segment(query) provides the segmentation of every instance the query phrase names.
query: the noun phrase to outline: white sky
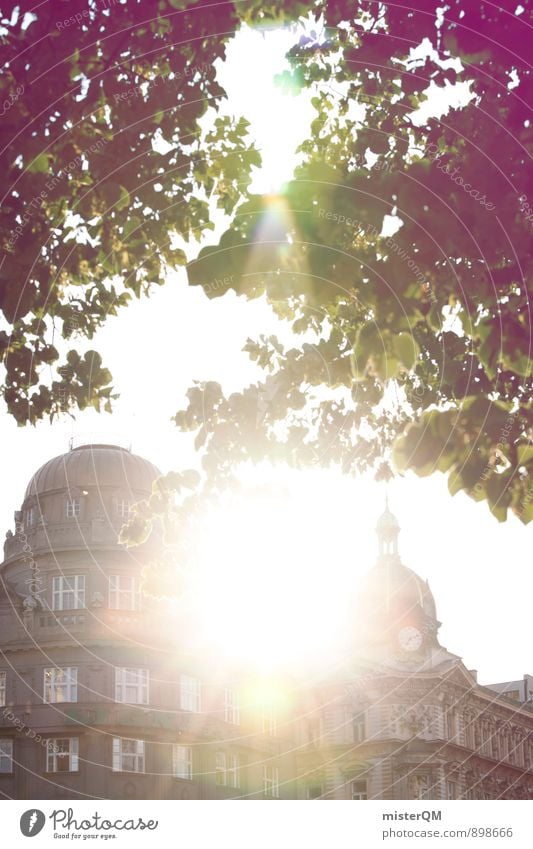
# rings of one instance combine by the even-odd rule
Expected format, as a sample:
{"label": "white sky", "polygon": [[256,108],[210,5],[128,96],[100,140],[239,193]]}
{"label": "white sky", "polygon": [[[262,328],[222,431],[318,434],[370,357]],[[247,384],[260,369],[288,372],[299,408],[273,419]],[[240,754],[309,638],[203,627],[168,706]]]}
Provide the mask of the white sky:
{"label": "white sky", "polygon": [[[256,379],[257,372],[241,349],[247,337],[271,331],[274,321],[262,301],[247,302],[231,293],[210,302],[199,288],[188,288],[183,270],[148,300],[137,302],[110,321],[90,345],[101,352],[121,394],[113,417],[86,412],[73,424],[70,419],[21,429],[4,413],[0,429],[4,485],[0,494],[0,527],[13,528],[13,511],[19,508],[25,486],[35,470],[49,458],[67,450],[69,437],[93,433],[97,442],[117,435],[132,441],[134,451],[151,459],[164,471],[192,466],[191,438],[178,432],[169,419],[183,405],[184,393],[194,379],[220,380],[225,389],[236,389]],[[468,668],[477,668],[481,683],[517,678],[533,670],[531,643],[531,570],[525,556],[532,533],[513,517],[500,526],[484,504],[476,504],[461,493],[453,499],[448,495],[445,478],[440,473],[424,480],[409,476],[390,486],[391,504],[401,523],[400,548],[404,562],[430,581],[442,625],[441,642],[450,650],[462,656]],[[329,586],[328,605],[340,604],[375,559],[375,522],[383,507],[383,489],[370,480],[352,479],[333,471],[315,469],[305,473],[264,471],[264,478],[286,486],[290,509],[294,510],[293,528],[301,561],[309,565],[309,573]],[[231,49],[224,80],[236,112],[248,116],[263,152],[267,174],[259,175],[254,188],[269,191],[274,169],[277,181],[290,178],[294,164],[293,149],[305,137],[311,112],[308,102],[271,90],[272,67],[277,72],[283,69],[282,55],[291,37],[272,33],[264,37],[257,34],[240,37]],[[265,540],[275,538],[280,517],[274,504],[264,515]],[[218,572],[229,566],[232,551],[219,552]],[[262,471],[253,480],[261,482]]]}

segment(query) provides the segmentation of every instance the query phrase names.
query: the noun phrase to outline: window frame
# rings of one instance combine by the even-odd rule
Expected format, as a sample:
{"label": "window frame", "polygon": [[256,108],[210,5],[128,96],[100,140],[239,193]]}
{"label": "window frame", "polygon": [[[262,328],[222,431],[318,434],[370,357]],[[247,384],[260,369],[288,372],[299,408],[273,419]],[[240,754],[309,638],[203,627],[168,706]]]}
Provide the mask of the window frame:
{"label": "window frame", "polygon": [[240,758],[238,754],[229,752],[227,760],[228,764],[227,769],[228,780],[227,785],[231,788],[236,789],[240,789]]}
{"label": "window frame", "polygon": [[[112,737],[112,771],[137,774],[144,774],[146,763],[146,750],[145,741],[132,738]],[[136,766],[140,764],[143,769],[126,769],[124,766],[124,758],[133,758],[132,763]],[[135,752],[129,752],[124,751],[123,743],[135,743]]]}
{"label": "window frame", "polygon": [[279,770],[277,766],[274,766],[263,764],[263,794],[264,798],[279,799]]}
{"label": "window frame", "polygon": [[[320,799],[323,795],[323,786],[324,785],[320,784],[307,785],[306,799],[311,800],[315,800]],[[311,792],[316,789],[319,792],[315,794]]]}
{"label": "window frame", "polygon": [[81,514],[81,499],[79,496],[75,496],[66,499],[66,507],[65,514],[66,518],[79,518]]}
{"label": "window frame", "polygon": [[[115,702],[124,704],[149,705],[150,677],[150,670],[145,667],[115,667]],[[133,701],[125,697],[127,688],[136,688],[136,697]],[[134,683],[127,681],[128,675],[134,672],[137,680]],[[122,691],[122,699],[120,696]]]}
{"label": "window frame", "polygon": [[221,751],[216,751],[215,756],[215,784],[218,786],[226,786],[227,782],[227,757],[225,752]]}
{"label": "window frame", "polygon": [[[126,575],[110,575],[108,586],[108,608],[114,610],[141,611],[141,597],[140,582],[138,576]],[[130,589],[120,587],[121,580],[130,582]],[[130,599],[130,604],[126,606],[121,604],[121,600],[124,596]]]}
{"label": "window frame", "polygon": [[274,705],[271,703],[264,703],[262,707],[262,719],[261,723],[262,733],[266,734],[269,736],[276,736],[277,732],[277,717],[274,710]]}
{"label": "window frame", "polygon": [[[53,738],[47,738],[46,753],[46,772],[57,774],[58,773],[68,773],[79,772],[79,737],[55,737]],[[68,759],[68,769],[58,769],[57,766],[65,755]],[[68,752],[64,752],[57,751],[58,747],[58,743],[62,743],[68,741]]]}
{"label": "window frame", "polygon": [[217,786],[228,787],[234,789],[240,788],[240,757],[235,753],[218,750],[215,754],[215,783]]}
{"label": "window frame", "polygon": [[[86,578],[85,574],[66,575],[60,574],[52,577],[52,611],[67,611],[84,609],[86,606]],[[73,606],[65,606],[64,599],[65,595],[72,593],[74,602]],[[69,581],[74,581],[74,587],[64,588],[63,583]],[[56,603],[59,599],[59,604]]]}
{"label": "window frame", "polygon": [[[78,700],[78,667],[72,667],[46,667],[43,671],[43,702],[50,704],[76,703]],[[65,688],[67,698],[61,699],[57,699],[57,688]],[[56,673],[66,673],[66,677],[64,681],[55,679],[59,677]]]}
{"label": "window frame", "polygon": [[193,713],[201,713],[201,680],[195,677],[185,674],[180,674],[180,709]]}
{"label": "window frame", "polygon": [[[356,778],[351,780],[350,785],[350,799],[353,800],[359,800],[359,801],[368,799],[368,788],[367,781],[363,779]],[[355,788],[359,785],[359,789]]]}
{"label": "window frame", "polygon": [[225,722],[235,725],[240,725],[240,702],[238,694],[236,690],[232,688],[224,688],[224,718]]}
{"label": "window frame", "polygon": [[[127,520],[130,518],[130,515],[132,504],[128,499],[123,498],[119,498],[116,502],[116,511],[120,519]],[[125,511],[125,504],[127,509]]]}
{"label": "window frame", "polygon": [[366,713],[362,712],[354,715],[352,720],[352,724],[353,742],[357,744],[365,742],[366,736],[366,719],[365,714]]}
{"label": "window frame", "polygon": [[0,670],[0,707],[5,707],[7,700],[7,671],[3,670]]}
{"label": "window frame", "polygon": [[[0,737],[0,775],[6,775],[13,774],[14,768],[13,758],[14,744],[13,738],[5,737]],[[9,768],[5,769],[3,767],[4,760],[7,760]]]}
{"label": "window frame", "polygon": [[[172,772],[173,776],[182,780],[193,781],[193,750],[192,746],[175,743],[172,748]],[[180,764],[186,767],[181,771],[186,774],[180,774]],[[179,756],[185,752],[186,753],[186,757]]]}

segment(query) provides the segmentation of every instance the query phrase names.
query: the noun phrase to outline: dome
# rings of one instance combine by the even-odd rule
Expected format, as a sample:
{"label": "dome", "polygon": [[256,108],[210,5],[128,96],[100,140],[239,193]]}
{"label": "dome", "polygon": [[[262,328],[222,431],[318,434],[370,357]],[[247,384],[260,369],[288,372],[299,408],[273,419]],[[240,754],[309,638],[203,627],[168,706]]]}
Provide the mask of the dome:
{"label": "dome", "polygon": [[398,531],[401,529],[398,521],[394,515],[390,510],[387,503],[385,510],[379,518],[376,527],[377,532],[389,531],[391,530]]}
{"label": "dome", "polygon": [[105,487],[124,488],[134,492],[143,492],[150,493],[153,480],[161,474],[158,468],[149,461],[131,452],[125,448],[110,444],[88,444],[73,449],[48,461],[34,474],[27,487],[24,499],[67,489],[90,487],[105,488]]}
{"label": "dome", "polygon": [[368,573],[362,585],[358,598],[360,609],[374,615],[380,610],[386,607],[398,612],[402,611],[406,613],[414,610],[419,606],[431,619],[436,619],[436,607],[433,595],[427,582],[409,568],[397,561],[377,565]]}

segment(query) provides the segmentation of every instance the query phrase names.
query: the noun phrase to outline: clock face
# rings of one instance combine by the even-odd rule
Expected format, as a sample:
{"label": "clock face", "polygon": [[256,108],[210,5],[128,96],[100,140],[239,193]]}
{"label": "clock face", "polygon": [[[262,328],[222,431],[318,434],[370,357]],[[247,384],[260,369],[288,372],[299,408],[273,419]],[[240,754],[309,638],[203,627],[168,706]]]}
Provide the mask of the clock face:
{"label": "clock face", "polygon": [[422,634],[416,627],[408,626],[401,629],[398,635],[398,640],[401,648],[407,651],[416,651],[422,646]]}

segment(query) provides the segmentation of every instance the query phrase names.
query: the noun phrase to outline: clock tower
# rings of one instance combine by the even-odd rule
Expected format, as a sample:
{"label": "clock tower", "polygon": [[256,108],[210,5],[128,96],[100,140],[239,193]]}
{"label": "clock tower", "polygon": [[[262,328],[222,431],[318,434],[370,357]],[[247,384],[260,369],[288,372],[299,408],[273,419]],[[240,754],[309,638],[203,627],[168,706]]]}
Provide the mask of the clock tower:
{"label": "clock tower", "polygon": [[440,624],[437,619],[434,598],[427,582],[402,563],[399,553],[398,540],[400,529],[399,523],[390,510],[387,499],[385,509],[378,521],[376,529],[378,540],[378,556],[375,564],[364,580],[357,604],[357,639],[361,655],[375,662],[413,665],[425,665],[436,651],[440,654],[441,648],[436,637]]}

